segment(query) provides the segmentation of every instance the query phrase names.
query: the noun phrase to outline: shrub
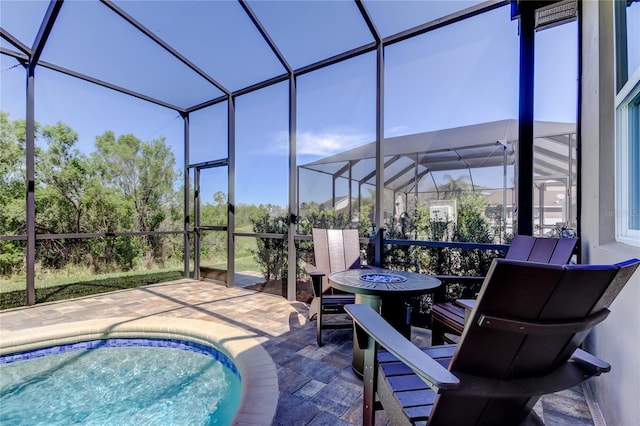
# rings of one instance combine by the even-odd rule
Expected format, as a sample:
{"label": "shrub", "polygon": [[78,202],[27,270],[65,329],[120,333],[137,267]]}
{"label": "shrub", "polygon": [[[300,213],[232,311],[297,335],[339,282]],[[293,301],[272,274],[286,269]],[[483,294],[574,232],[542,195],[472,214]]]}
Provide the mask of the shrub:
{"label": "shrub", "polygon": [[253,225],[253,229],[255,233],[276,233],[285,235],[283,239],[267,238],[257,238],[257,249],[252,251],[256,261],[262,270],[265,280],[278,280],[287,278],[288,258],[288,243],[287,239],[288,231],[288,222],[286,216],[276,216],[272,217],[266,210],[261,215],[252,217]]}

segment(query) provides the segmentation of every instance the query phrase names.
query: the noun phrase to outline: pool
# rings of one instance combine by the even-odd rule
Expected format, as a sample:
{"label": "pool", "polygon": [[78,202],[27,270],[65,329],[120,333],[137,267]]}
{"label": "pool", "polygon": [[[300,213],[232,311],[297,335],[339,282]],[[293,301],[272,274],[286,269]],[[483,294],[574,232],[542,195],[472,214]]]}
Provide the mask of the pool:
{"label": "pool", "polygon": [[[172,352],[171,356],[159,354],[153,351],[179,351],[180,361],[171,362],[150,373],[158,379],[181,374],[201,377],[206,383],[201,381],[184,393],[186,397],[174,402],[165,396],[177,392],[173,385],[181,389],[186,383],[164,383],[145,379],[131,380],[132,383],[148,382],[151,386],[140,393],[154,395],[153,400],[131,401],[129,397],[134,391],[115,392],[116,399],[121,396],[125,402],[122,418],[117,424],[235,424],[246,423],[270,425],[275,414],[278,398],[277,372],[273,361],[252,334],[244,330],[213,322],[176,318],[117,318],[70,323],[32,329],[27,333],[1,331],[0,356],[7,360],[11,354],[28,353],[38,361],[46,362],[42,368],[48,373],[35,376],[37,381],[48,379],[52,368],[48,363],[59,356],[40,356],[55,352],[64,352],[63,364],[78,364],[83,372],[89,371],[91,365],[117,364],[119,358],[152,358],[151,366],[158,365],[163,359],[172,361],[177,352]],[[97,415],[91,417],[89,410],[73,409],[74,416],[57,424],[83,423],[104,424]],[[131,372],[122,377],[103,375],[93,381],[126,381]],[[150,413],[164,418],[163,422],[155,422],[145,417],[134,419],[134,415],[145,416]],[[105,361],[94,361],[91,354],[110,353]],[[78,376],[77,372],[62,380],[63,384],[78,387],[69,377]],[[55,389],[55,393],[69,393],[70,389],[59,389],[48,382],[49,389]],[[180,418],[179,404],[186,404],[185,417]],[[222,382],[212,379],[205,371],[222,377]],[[33,413],[32,403],[29,408],[22,408],[25,416]],[[107,348],[80,352],[88,346]],[[132,372],[138,373],[141,366],[134,363]],[[191,373],[181,368],[186,365],[192,365]],[[221,406],[220,415],[209,415]],[[127,354],[121,350],[137,352],[137,355]],[[3,382],[3,408],[6,402]],[[109,399],[98,395],[98,402]],[[87,402],[89,397],[76,398]],[[107,392],[101,386],[99,392]],[[113,416],[108,423],[114,424]]]}
{"label": "pool", "polygon": [[212,347],[179,340],[141,339],[110,339],[69,344],[11,355],[0,356],[0,424],[23,425],[64,425],[76,423],[91,425],[115,424],[124,425],[174,425],[229,425],[239,405],[241,394],[241,379],[235,365],[222,353]]}

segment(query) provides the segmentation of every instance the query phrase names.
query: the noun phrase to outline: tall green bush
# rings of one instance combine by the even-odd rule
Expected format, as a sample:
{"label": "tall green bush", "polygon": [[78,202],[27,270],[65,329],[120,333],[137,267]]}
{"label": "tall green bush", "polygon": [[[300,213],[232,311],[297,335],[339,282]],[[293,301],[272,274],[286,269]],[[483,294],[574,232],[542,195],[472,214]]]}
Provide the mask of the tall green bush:
{"label": "tall green bush", "polygon": [[286,216],[271,216],[267,210],[260,214],[253,217],[253,231],[256,233],[276,233],[285,235],[283,239],[269,238],[257,238],[257,249],[252,250],[256,261],[261,267],[265,280],[275,280],[286,279],[287,275],[288,261],[288,224]]}
{"label": "tall green bush", "polygon": [[[410,239],[446,242],[494,243],[489,221],[485,213],[487,206],[486,201],[481,195],[469,192],[454,194],[457,201],[457,217],[455,222],[430,217],[428,204],[420,200],[412,217],[403,214],[398,220],[390,220],[387,224],[386,237],[390,239]],[[385,248],[384,263],[386,267],[408,270],[415,270],[436,275],[453,275],[482,276],[486,274],[494,257],[500,256],[499,252],[493,250],[471,249],[461,249],[433,247],[423,248],[419,247],[398,246]],[[453,284],[447,290],[448,297],[453,299],[474,294],[479,289]]]}
{"label": "tall green bush", "polygon": [[24,254],[24,244],[22,244],[18,241],[0,241],[0,274],[7,276],[18,272],[23,264]]}

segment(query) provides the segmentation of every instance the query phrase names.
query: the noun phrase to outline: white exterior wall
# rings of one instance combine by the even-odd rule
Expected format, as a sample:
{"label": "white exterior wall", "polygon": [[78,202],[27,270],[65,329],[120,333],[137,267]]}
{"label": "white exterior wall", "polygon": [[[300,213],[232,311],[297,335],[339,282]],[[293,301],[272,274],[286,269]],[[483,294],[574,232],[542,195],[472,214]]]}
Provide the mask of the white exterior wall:
{"label": "white exterior wall", "polygon": [[[611,0],[584,0],[582,4],[582,47],[581,136],[582,140],[581,163],[581,240],[584,263],[599,264],[615,263],[634,257],[640,258],[640,249],[615,242],[615,181],[615,91],[613,5]],[[587,341],[587,349],[612,365],[612,372],[592,380],[591,385],[608,425],[619,426],[639,425],[640,365],[640,273],[636,272],[611,307],[611,313],[604,323],[597,326]]]}

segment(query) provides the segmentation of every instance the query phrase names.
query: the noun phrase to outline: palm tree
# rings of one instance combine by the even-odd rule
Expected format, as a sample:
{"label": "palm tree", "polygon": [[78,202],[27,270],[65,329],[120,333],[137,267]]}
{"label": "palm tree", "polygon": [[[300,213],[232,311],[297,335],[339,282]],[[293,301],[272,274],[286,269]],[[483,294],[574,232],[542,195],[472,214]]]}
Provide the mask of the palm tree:
{"label": "palm tree", "polygon": [[449,181],[440,187],[443,191],[443,199],[451,199],[455,198],[464,192],[464,191],[469,189],[470,185],[468,176],[462,175],[457,178],[455,178],[449,174],[444,176],[444,179]]}

